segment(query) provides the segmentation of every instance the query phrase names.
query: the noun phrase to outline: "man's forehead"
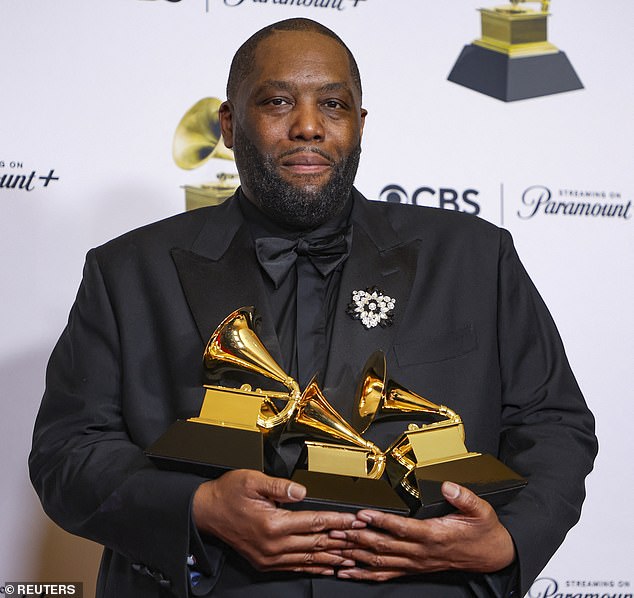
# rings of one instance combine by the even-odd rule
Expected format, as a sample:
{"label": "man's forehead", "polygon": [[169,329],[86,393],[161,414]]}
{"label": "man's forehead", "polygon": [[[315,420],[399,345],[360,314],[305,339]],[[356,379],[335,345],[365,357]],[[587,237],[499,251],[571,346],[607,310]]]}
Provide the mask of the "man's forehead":
{"label": "man's forehead", "polygon": [[257,45],[254,54],[254,66],[253,71],[257,74],[279,67],[311,68],[311,64],[315,67],[319,66],[349,74],[349,60],[345,49],[335,39],[317,32],[307,31],[274,31]]}
{"label": "man's forehead", "polygon": [[356,89],[351,73],[349,60],[345,49],[335,40],[329,37],[315,32],[295,31],[276,31],[259,43],[254,53],[252,67],[249,73],[239,85],[239,95],[248,96],[264,87],[286,88],[290,91],[299,81],[310,82],[312,87],[325,91],[345,88],[355,95]]}

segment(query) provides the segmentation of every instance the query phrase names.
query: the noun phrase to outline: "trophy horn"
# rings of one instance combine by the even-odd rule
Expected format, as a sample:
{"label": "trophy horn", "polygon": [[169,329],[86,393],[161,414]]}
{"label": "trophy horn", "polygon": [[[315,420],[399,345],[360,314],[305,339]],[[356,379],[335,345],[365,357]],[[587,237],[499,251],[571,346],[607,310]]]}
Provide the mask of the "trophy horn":
{"label": "trophy horn", "polygon": [[[251,305],[237,309],[226,317],[213,333],[204,351],[204,363],[206,371],[212,379],[219,378],[225,371],[245,371],[258,374],[281,383],[289,389],[288,393],[269,391],[255,391],[270,399],[264,402],[257,423],[261,428],[270,429],[287,422],[293,412],[300,397],[299,384],[283,370],[266,349],[256,333],[255,327],[256,321],[255,310]],[[287,400],[285,407],[278,413],[270,398]]]}
{"label": "trophy horn", "polygon": [[432,416],[437,416],[442,419],[436,423],[452,423],[461,424],[461,417],[451,409],[443,405],[438,405],[427,399],[409,390],[391,379],[387,378],[385,355],[379,350],[372,354],[366,363],[356,392],[353,413],[353,426],[358,433],[363,434],[373,422],[391,417],[401,417],[406,413],[426,413]]}
{"label": "trophy horn", "polygon": [[[291,434],[306,434],[310,439],[310,444],[315,452],[332,454],[331,448],[335,450],[337,458],[341,458],[347,446],[364,451],[365,471],[358,471],[357,476],[375,479],[380,478],[385,468],[386,457],[374,443],[365,439],[352,428],[327,400],[318,385],[314,376],[299,399],[295,412],[286,425],[285,432]],[[316,442],[314,440],[323,440],[327,442],[335,441],[335,445]],[[337,464],[333,463],[329,471],[333,472],[337,471]]]}
{"label": "trophy horn", "polygon": [[210,159],[215,158],[234,160],[233,153],[223,142],[218,112],[221,102],[218,98],[211,97],[201,99],[189,109],[181,119],[174,133],[172,153],[174,161],[180,168],[188,170],[195,169]]}

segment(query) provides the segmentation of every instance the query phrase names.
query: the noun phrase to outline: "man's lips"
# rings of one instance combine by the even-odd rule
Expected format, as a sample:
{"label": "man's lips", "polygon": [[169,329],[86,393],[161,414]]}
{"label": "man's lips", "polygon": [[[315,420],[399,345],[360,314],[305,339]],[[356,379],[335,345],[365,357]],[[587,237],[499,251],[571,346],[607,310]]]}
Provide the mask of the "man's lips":
{"label": "man's lips", "polygon": [[326,171],[332,167],[332,161],[322,154],[311,151],[307,152],[304,151],[300,152],[295,152],[282,158],[281,165],[295,173],[318,173]]}

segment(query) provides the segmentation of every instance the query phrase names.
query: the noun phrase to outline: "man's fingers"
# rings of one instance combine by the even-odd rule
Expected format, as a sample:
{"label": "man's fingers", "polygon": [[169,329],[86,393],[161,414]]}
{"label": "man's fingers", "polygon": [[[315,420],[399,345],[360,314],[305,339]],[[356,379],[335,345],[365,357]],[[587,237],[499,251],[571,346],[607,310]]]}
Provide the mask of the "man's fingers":
{"label": "man's fingers", "polygon": [[253,478],[255,483],[259,485],[255,490],[263,497],[278,503],[288,503],[302,501],[306,494],[306,487],[286,479],[268,476],[262,473],[258,476]]}
{"label": "man's fingers", "polygon": [[[418,520],[371,510],[362,510],[357,513],[357,518],[361,521],[372,527],[383,529],[398,538],[409,538],[414,534],[418,535],[431,533],[434,528],[434,519],[424,520]],[[492,507],[484,500],[468,489],[452,482],[444,482],[441,489],[444,497],[452,505],[458,509],[459,513],[447,516],[447,518],[453,518],[459,516],[485,520],[493,513]]]}
{"label": "man's fingers", "polygon": [[453,483],[445,482],[442,487],[443,496],[459,511],[448,516],[420,520],[369,510],[362,510],[357,513],[358,520],[368,525],[366,529],[332,530],[328,533],[331,539],[345,542],[345,547],[335,552],[359,563],[360,567],[344,568],[337,573],[338,577],[360,580],[383,581],[403,575],[457,569],[486,572],[499,570],[512,562],[516,555],[512,538],[499,521],[493,508],[485,501],[469,490]]}
{"label": "man's fingers", "polygon": [[323,511],[294,511],[279,509],[269,521],[269,525],[274,526],[274,535],[287,537],[295,535],[309,537],[323,533],[326,538],[329,530],[348,530],[366,528],[366,523],[357,520],[354,514],[350,513],[329,512]]}
{"label": "man's fingers", "polygon": [[326,552],[339,557],[342,555],[342,550],[351,546],[346,541],[329,537],[329,533],[325,532],[320,534],[283,534],[274,538],[263,538],[257,545],[253,547],[253,552],[257,552],[274,557],[280,557],[280,555],[299,554],[304,554],[309,555],[306,560],[313,558],[311,555],[315,555]]}
{"label": "man's fingers", "polygon": [[263,558],[254,559],[254,563],[259,569],[267,571],[310,571],[327,568],[342,567],[352,567],[356,566],[356,561],[342,554],[325,552],[297,552],[291,551],[285,553]]}
{"label": "man's fingers", "polygon": [[[403,566],[410,561],[412,557],[425,549],[424,545],[415,541],[398,538],[391,534],[369,528],[362,530],[334,530],[329,533],[330,538],[345,543],[342,548],[338,548],[334,552],[355,560],[359,560],[375,568]],[[386,560],[390,557],[394,557],[398,560]]]}
{"label": "man's fingers", "polygon": [[460,511],[464,515],[477,518],[483,518],[489,515],[491,508],[489,504],[468,489],[455,483],[446,481],[442,485],[441,490],[446,500]]}
{"label": "man's fingers", "polygon": [[389,531],[391,535],[397,538],[406,538],[411,537],[415,529],[426,525],[424,521],[386,513],[380,511],[366,510],[362,510],[357,513],[357,519],[371,527]]}
{"label": "man's fingers", "polygon": [[351,558],[341,555],[337,555],[324,552],[318,553],[307,553],[287,554],[282,556],[274,566],[288,568],[289,565],[294,564],[303,569],[322,566],[338,567],[352,567],[356,566],[356,562]]}
{"label": "man's fingers", "polygon": [[379,570],[360,568],[352,568],[340,569],[337,573],[337,577],[341,579],[348,579],[360,581],[367,581],[384,582],[408,574],[404,571],[399,569],[389,569]]}

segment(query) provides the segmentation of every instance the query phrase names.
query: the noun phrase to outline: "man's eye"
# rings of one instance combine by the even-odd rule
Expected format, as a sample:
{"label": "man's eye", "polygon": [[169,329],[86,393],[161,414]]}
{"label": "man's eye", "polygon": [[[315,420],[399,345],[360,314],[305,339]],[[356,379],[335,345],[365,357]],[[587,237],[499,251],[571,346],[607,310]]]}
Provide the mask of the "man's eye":
{"label": "man's eye", "polygon": [[276,106],[280,106],[285,105],[289,103],[287,99],[281,98],[274,98],[269,101],[269,104]]}
{"label": "man's eye", "polygon": [[324,105],[328,108],[334,109],[343,108],[343,104],[340,101],[336,100],[329,100],[324,103]]}

